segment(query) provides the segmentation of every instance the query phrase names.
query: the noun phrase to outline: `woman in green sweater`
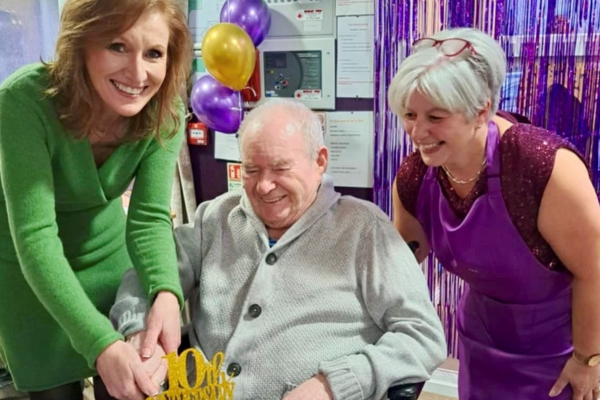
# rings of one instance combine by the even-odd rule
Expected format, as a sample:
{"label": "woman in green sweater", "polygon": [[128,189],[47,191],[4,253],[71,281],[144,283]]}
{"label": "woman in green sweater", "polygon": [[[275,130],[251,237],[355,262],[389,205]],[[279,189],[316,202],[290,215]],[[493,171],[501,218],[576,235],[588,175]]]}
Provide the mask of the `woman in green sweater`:
{"label": "woman in green sweater", "polygon": [[[185,17],[174,0],[67,0],[63,10],[55,60],[47,64],[29,65],[17,71],[0,86],[0,348],[18,389],[29,392],[31,399],[82,399],[80,380],[100,373],[113,397],[136,400],[159,390],[151,372],[162,369],[148,363],[114,330],[107,316],[124,272],[133,266],[142,278],[144,289],[153,303],[152,324],[163,326],[160,339],[168,352],[176,349],[179,339],[179,309],[181,294],[170,222],[170,197],[173,172],[185,130],[185,107],[178,95],[185,85],[191,63],[192,48]],[[121,196],[134,179],[134,185],[127,216],[123,210]],[[103,388],[102,380],[96,378],[96,388]]]}

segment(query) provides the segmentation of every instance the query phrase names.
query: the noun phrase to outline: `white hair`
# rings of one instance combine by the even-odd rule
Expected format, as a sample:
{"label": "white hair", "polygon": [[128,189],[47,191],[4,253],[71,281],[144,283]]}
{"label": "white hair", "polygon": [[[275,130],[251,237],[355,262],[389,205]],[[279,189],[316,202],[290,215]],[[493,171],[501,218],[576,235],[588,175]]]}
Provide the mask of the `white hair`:
{"label": "white hair", "polygon": [[471,44],[476,54],[466,49],[455,56],[446,56],[436,47],[417,47],[413,53],[403,61],[389,88],[388,95],[388,103],[391,110],[400,116],[404,114],[409,97],[417,90],[437,107],[456,113],[464,113],[468,120],[472,120],[485,106],[487,100],[491,102],[489,119],[495,114],[499,107],[500,89],[506,74],[506,58],[502,47],[490,36],[476,29],[470,28],[461,28],[440,31],[431,38],[441,40],[453,38],[465,40]]}
{"label": "white hair", "polygon": [[242,123],[238,132],[238,141],[241,150],[242,144],[242,139],[245,134],[260,131],[265,124],[281,123],[282,130],[289,135],[299,132],[304,136],[304,141],[306,145],[306,149],[311,160],[316,160],[319,149],[324,146],[324,138],[321,123],[316,113],[305,105],[297,101],[289,99],[271,99],[260,104],[246,115]]}

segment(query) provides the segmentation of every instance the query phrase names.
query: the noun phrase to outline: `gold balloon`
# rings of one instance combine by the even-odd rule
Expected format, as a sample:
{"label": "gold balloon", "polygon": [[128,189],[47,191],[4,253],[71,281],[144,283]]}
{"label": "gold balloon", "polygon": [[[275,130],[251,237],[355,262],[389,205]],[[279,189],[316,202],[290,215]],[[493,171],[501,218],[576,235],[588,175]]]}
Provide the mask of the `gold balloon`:
{"label": "gold balloon", "polygon": [[217,80],[226,86],[238,91],[245,87],[254,70],[256,58],[255,47],[250,37],[242,28],[237,25],[229,23],[219,23],[208,30],[205,35],[202,44],[202,58],[207,69],[214,77]]}

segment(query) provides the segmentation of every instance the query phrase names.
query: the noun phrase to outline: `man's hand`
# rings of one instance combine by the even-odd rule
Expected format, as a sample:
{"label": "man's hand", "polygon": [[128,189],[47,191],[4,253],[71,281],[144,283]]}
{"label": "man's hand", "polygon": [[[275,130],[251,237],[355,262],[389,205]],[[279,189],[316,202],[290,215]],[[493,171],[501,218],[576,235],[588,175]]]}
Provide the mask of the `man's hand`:
{"label": "man's hand", "polygon": [[143,359],[151,358],[154,354],[157,343],[160,342],[164,350],[167,354],[177,350],[181,341],[181,329],[179,303],[177,297],[170,292],[163,291],[158,293],[146,321],[147,329],[145,339],[142,346],[141,355]]}
{"label": "man's hand", "polygon": [[140,356],[132,346],[122,341],[117,341],[106,348],[99,356],[96,361],[96,368],[106,387],[110,395],[121,400],[143,400],[147,397],[158,393],[159,387],[151,379],[148,373],[143,366]]}
{"label": "man's hand", "polygon": [[[142,361],[144,368],[156,385],[161,386],[166,379],[168,371],[167,372],[168,367],[167,360],[162,357],[166,354],[161,344],[157,344],[154,353],[150,358],[144,359]],[[146,331],[141,331],[127,337],[127,342],[139,353],[146,337]]]}
{"label": "man's hand", "polygon": [[283,400],[332,400],[334,399],[327,381],[324,375],[319,374],[314,377],[304,382],[289,393]]}
{"label": "man's hand", "polygon": [[565,365],[558,379],[554,385],[550,393],[550,397],[555,397],[559,395],[569,383],[573,391],[573,400],[597,400],[599,394],[598,389],[600,378],[600,366],[590,367],[581,364],[571,357]]}

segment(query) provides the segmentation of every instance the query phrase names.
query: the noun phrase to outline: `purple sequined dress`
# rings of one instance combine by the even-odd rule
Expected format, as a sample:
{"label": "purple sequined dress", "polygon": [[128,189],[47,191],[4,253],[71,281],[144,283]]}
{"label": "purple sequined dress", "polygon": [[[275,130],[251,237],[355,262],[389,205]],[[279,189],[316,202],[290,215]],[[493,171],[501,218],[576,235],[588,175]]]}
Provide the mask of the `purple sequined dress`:
{"label": "purple sequined dress", "polygon": [[[549,179],[557,150],[562,147],[572,148],[566,141],[541,129],[528,125],[513,125],[500,139],[496,125],[490,122],[487,144],[487,169],[468,197],[462,200],[455,194],[447,178],[435,167],[427,168],[416,153],[406,158],[398,174],[397,185],[402,205],[417,218],[423,227],[433,252],[445,268],[461,277],[467,284],[457,312],[459,339],[459,399],[464,400],[501,399],[520,400],[550,399],[548,394],[572,351],[571,318],[571,276],[539,233],[536,222],[543,191]],[[557,399],[571,399],[572,392],[569,386]]]}

